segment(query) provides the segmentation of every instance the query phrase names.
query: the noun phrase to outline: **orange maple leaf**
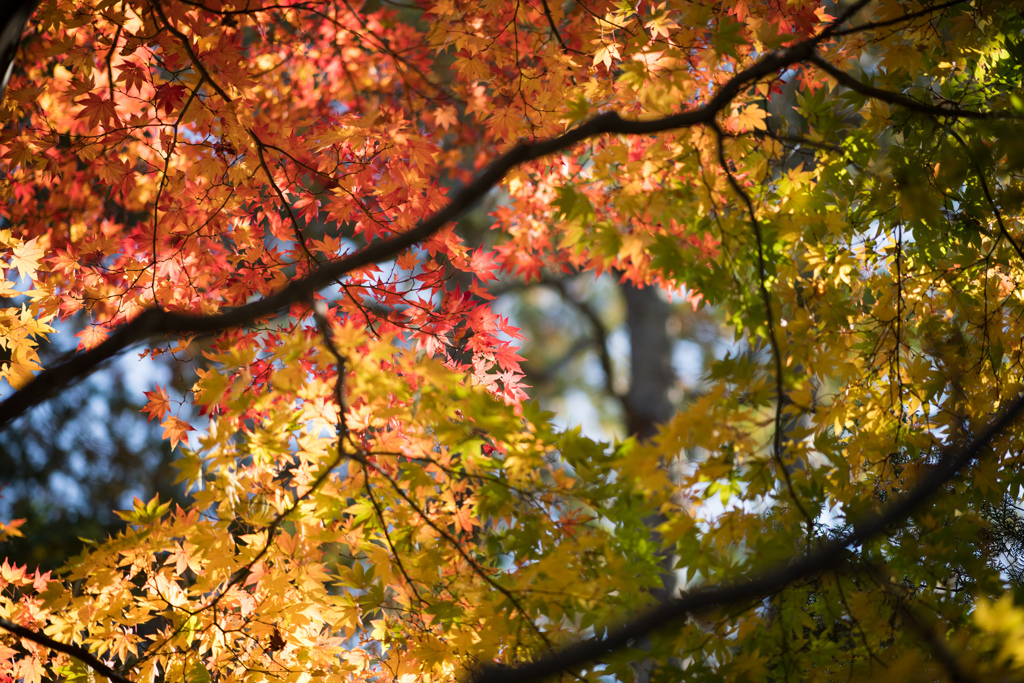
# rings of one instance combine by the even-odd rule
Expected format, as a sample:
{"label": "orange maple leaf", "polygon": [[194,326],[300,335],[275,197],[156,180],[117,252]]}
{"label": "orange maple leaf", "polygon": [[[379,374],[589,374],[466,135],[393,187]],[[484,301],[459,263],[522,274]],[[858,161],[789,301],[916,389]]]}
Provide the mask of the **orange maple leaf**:
{"label": "orange maple leaf", "polygon": [[139,412],[145,412],[149,414],[148,422],[155,418],[161,421],[170,408],[169,398],[165,390],[161,387],[157,387],[156,391],[144,392],[149,401]]}
{"label": "orange maple leaf", "polygon": [[202,572],[203,564],[201,558],[196,556],[197,547],[186,541],[178,544],[175,550],[171,552],[164,566],[174,565],[176,574],[181,575],[187,568],[198,574]]}
{"label": "orange maple leaf", "polygon": [[35,656],[30,656],[21,660],[16,666],[17,672],[15,676],[22,679],[26,683],[40,683],[42,676],[45,672],[43,665]]}
{"label": "orange maple leaf", "polygon": [[98,326],[89,326],[74,336],[80,338],[79,349],[89,349],[93,348],[105,340],[109,333],[106,328]]}
{"label": "orange maple leaf", "polygon": [[454,125],[458,124],[458,110],[453,106],[447,105],[434,110],[433,115],[436,125],[447,131]]}
{"label": "orange maple leaf", "polygon": [[0,522],[0,539],[6,536],[13,537],[24,537],[24,535],[19,528],[27,521],[24,519],[14,519],[7,523]]}
{"label": "orange maple leaf", "polygon": [[178,443],[185,439],[186,433],[194,429],[188,423],[176,417],[172,416],[161,422],[160,426],[164,428],[163,438],[169,439],[173,448],[177,447]]}

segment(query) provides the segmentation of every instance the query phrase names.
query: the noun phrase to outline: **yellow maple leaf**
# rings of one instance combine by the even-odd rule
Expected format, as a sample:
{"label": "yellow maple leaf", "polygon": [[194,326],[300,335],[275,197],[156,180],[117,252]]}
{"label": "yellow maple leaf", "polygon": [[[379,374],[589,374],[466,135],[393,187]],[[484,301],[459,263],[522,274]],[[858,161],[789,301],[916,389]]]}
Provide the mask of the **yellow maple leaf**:
{"label": "yellow maple leaf", "polygon": [[44,253],[43,248],[38,245],[38,238],[34,238],[26,242],[13,248],[11,259],[11,266],[17,269],[22,276],[26,276],[33,279],[39,267],[39,262]]}

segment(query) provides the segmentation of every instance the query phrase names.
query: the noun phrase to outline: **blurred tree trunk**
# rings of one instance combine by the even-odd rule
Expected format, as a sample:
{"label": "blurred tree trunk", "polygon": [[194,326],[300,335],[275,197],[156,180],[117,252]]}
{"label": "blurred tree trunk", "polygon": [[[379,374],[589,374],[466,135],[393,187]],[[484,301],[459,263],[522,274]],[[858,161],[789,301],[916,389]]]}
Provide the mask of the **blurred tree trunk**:
{"label": "blurred tree trunk", "polygon": [[661,296],[657,287],[638,288],[630,284],[623,284],[621,288],[625,301],[630,340],[631,382],[625,401],[627,427],[630,434],[643,441],[653,438],[661,425],[670,419],[675,411],[668,394],[677,382],[672,362],[672,343],[667,330],[667,322],[671,314],[671,307]]}
{"label": "blurred tree trunk", "polygon": [[[672,313],[670,305],[662,297],[659,289],[652,287],[639,288],[625,282],[621,287],[626,309],[626,321],[629,329],[630,345],[630,387],[624,401],[625,415],[629,433],[641,441],[648,441],[656,436],[661,426],[673,417],[675,409],[670,399],[670,393],[677,381],[673,363],[673,345],[668,330],[667,323]],[[674,555],[666,554],[662,559],[662,586],[651,594],[660,602],[672,598],[677,590]],[[635,669],[637,683],[649,683],[656,663],[649,659],[636,662]],[[645,521],[653,536],[657,535],[654,529],[665,520],[661,515],[653,515]],[[641,648],[646,648],[648,643],[640,643]],[[672,463],[666,462],[662,466],[669,467]]]}

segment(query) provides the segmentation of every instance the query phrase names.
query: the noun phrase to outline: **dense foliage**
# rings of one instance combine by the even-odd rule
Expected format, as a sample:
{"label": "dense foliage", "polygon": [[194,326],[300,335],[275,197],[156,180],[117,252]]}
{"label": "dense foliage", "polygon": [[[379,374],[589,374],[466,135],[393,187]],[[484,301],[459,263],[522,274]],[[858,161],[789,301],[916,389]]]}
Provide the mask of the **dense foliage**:
{"label": "dense foliage", "polygon": [[[155,496],[119,513],[127,528],[48,574],[5,561],[0,567],[0,678],[26,683],[100,675],[118,681],[399,680],[599,680],[934,680],[1021,675],[1024,608],[1019,607],[1023,427],[1019,427],[1024,297],[1024,98],[1024,3],[996,0],[959,2],[774,0],[329,2],[321,0],[48,0],[34,14],[0,111],[0,235],[3,425],[141,343],[144,355],[196,359],[197,381],[182,394],[154,385],[144,409],[174,448],[186,505]],[[530,399],[518,356],[521,333],[493,308],[493,285],[605,274],[718,311],[738,339],[655,437],[599,444],[577,431],[558,431]],[[78,352],[40,368],[38,345],[84,315]],[[468,229],[458,219],[486,200],[491,230]],[[664,596],[667,564],[681,582],[678,597]]]}

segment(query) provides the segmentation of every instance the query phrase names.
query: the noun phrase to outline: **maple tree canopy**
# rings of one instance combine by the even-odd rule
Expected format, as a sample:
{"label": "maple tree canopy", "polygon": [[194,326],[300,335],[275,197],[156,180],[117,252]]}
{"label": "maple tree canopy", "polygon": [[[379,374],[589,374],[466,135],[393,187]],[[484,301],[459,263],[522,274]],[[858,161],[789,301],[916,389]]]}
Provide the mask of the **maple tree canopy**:
{"label": "maple tree canopy", "polygon": [[[1022,485],[1024,340],[1024,1],[620,0],[44,0],[28,23],[0,109],[0,332],[3,428],[121,354],[196,356],[197,381],[183,396],[154,385],[144,409],[174,447],[187,505],[151,497],[120,513],[126,528],[49,574],[5,560],[0,566],[0,681],[216,682],[645,680],[987,680],[1024,674]],[[656,436],[598,443],[576,430],[558,430],[530,398],[517,329],[494,308],[494,284],[604,274],[717,312],[746,351],[722,355]],[[77,329],[78,350],[41,368],[40,343]],[[490,229],[470,234],[458,221],[484,204]],[[19,535],[19,520],[1,520],[0,539]]]}

